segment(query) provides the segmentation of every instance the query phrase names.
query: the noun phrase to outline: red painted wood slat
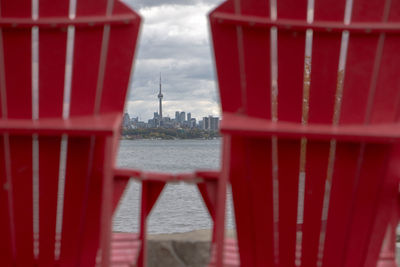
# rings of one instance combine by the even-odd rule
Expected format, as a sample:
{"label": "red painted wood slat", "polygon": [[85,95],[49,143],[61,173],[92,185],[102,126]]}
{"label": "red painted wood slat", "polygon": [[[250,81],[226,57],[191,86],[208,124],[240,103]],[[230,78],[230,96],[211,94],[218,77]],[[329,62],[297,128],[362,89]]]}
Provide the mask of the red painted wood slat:
{"label": "red painted wood slat", "polygon": [[254,233],[252,230],[254,223],[254,215],[250,208],[252,204],[251,198],[247,197],[251,189],[250,188],[249,183],[242,183],[242,179],[246,174],[246,170],[243,163],[245,158],[244,153],[244,143],[243,138],[237,137],[231,137],[223,142],[229,142],[231,147],[230,155],[224,155],[224,159],[223,164],[227,164],[230,168],[230,180],[232,188],[232,196],[234,205],[235,217],[241,219],[236,221],[238,244],[240,252],[240,262],[245,266],[256,266],[252,263],[256,260],[253,254],[255,250]]}
{"label": "red painted wood slat", "polygon": [[[242,104],[240,97],[241,91],[240,84],[239,61],[237,57],[233,57],[231,56],[237,54],[238,48],[238,41],[236,35],[236,29],[233,27],[227,27],[221,24],[216,20],[213,19],[213,13],[210,14],[210,19],[212,27],[211,29],[213,37],[213,48],[215,52],[215,63],[217,67],[217,74],[219,86],[222,95],[230,95],[225,98],[221,98],[221,104],[223,109],[231,112],[235,112],[239,110]],[[233,1],[227,1],[212,12],[224,11],[229,12],[233,12]],[[230,68],[224,68],[222,67],[229,64]],[[229,46],[225,45],[229,42]]]}
{"label": "red painted wood slat", "polygon": [[[68,141],[68,155],[73,155],[73,157],[68,157],[66,165],[66,175],[64,199],[62,233],[62,238],[60,260],[60,266],[69,266],[77,264],[79,260],[81,240],[80,236],[82,231],[82,217],[85,212],[83,205],[83,199],[86,192],[85,184],[88,174],[88,162],[90,146],[90,138],[75,138]],[[72,181],[68,179],[74,179]]]}
{"label": "red painted wood slat", "polygon": [[112,198],[113,184],[111,154],[111,142],[109,138],[97,138],[91,152],[93,158],[91,163],[89,160],[89,182],[84,202],[86,210],[82,220],[83,227],[82,231],[82,243],[81,248],[84,253],[81,256],[81,264],[84,266],[94,266],[98,250],[101,249],[101,261],[104,266],[109,266],[109,258],[111,238]]}
{"label": "red painted wood slat", "polygon": [[[243,44],[238,46],[239,59],[243,73],[241,73],[243,81],[242,90],[245,90],[245,95],[242,93],[243,100],[242,107],[246,113],[250,116],[265,118],[271,118],[271,80],[270,76],[271,72],[270,64],[270,33],[269,29],[256,29],[249,27],[242,27],[237,34],[238,42]],[[242,8],[242,13],[254,12],[258,11],[256,15],[269,16],[269,9],[266,5],[266,1],[258,1],[259,5],[263,3],[261,7],[246,10],[246,3]],[[244,1],[251,6],[253,1]],[[241,53],[243,53],[243,62],[241,62]]]}
{"label": "red painted wood slat", "polygon": [[398,190],[398,167],[397,163],[399,160],[400,155],[398,146],[395,146],[391,152],[391,157],[388,168],[388,176],[381,189],[381,192],[384,192],[376,208],[376,213],[375,217],[380,219],[375,221],[369,232],[373,234],[369,237],[369,242],[365,257],[365,267],[374,267],[375,265],[384,264],[385,261],[390,266],[394,266],[396,259],[396,233],[399,220],[398,205],[399,205]]}
{"label": "red painted wood slat", "polygon": [[[240,197],[245,197],[250,198],[251,204],[250,212],[252,213],[253,221],[253,226],[246,231],[252,231],[254,248],[253,254],[254,266],[263,266],[266,264],[273,266],[274,262],[274,255],[273,202],[272,193],[273,189],[272,182],[272,148],[270,140],[254,140],[244,139],[244,149],[245,159],[243,168],[245,169],[246,175],[242,177],[240,183],[249,183],[249,187],[250,191]],[[242,95],[242,108],[245,113],[250,116],[265,118],[271,118],[271,76],[270,53],[270,33],[269,29],[256,29],[249,27],[237,28],[239,67],[241,77]],[[269,1],[241,1],[237,1],[235,14],[246,14],[269,17],[270,12]],[[265,229],[265,231],[257,231],[257,229]],[[261,162],[265,164],[258,164]]]}
{"label": "red painted wood slat", "polygon": [[279,229],[278,227],[279,235],[279,263],[283,266],[295,266],[295,255],[297,231],[297,219],[298,197],[298,188],[300,164],[300,142],[297,140],[285,141],[281,140],[278,141],[279,187]]}
{"label": "red painted wood slat", "polygon": [[[282,266],[295,266],[295,255],[297,231],[298,185],[300,166],[300,141],[292,140],[293,141],[278,140],[278,170],[279,192],[279,223],[278,227],[279,235],[279,264]],[[277,113],[278,121],[288,121],[300,123],[301,121],[303,99],[303,83],[305,40],[305,34],[302,32],[284,32],[278,30],[278,38],[277,42],[278,48],[278,111]],[[277,19],[294,19],[305,20],[307,12],[307,5],[306,1],[302,1],[285,0],[277,2]]]}
{"label": "red painted wood slat", "polygon": [[[70,266],[71,264],[90,263],[94,264],[97,250],[99,246],[100,209],[102,193],[102,179],[98,176],[99,172],[93,173],[94,151],[97,147],[97,139],[93,138],[69,138],[67,152],[68,156],[67,160],[64,201],[63,227],[60,260],[60,266]],[[76,28],[75,32],[70,104],[70,117],[86,115],[93,115],[96,96],[103,32],[103,28],[91,29],[80,29]],[[76,12],[76,17],[93,14],[100,15],[105,15],[107,2],[103,1],[77,1]],[[91,189],[94,185],[98,186],[96,195],[91,195]],[[92,200],[96,204],[93,210],[89,210],[89,204]],[[93,236],[93,231],[95,239],[91,241],[86,239]],[[91,229],[86,228],[90,222]],[[99,157],[104,156],[101,151]],[[85,231],[89,229],[90,235]],[[84,251],[89,247],[89,251]]]}
{"label": "red painted wood slat", "polygon": [[[323,143],[310,141],[307,145],[307,150],[305,176],[304,220],[302,231],[302,249],[301,264],[308,267],[317,266],[318,254],[322,224],[322,215],[325,190],[325,182],[327,178],[327,171],[329,158],[330,146],[329,142]],[[309,106],[308,121],[311,123],[322,123],[331,124],[333,119],[337,80],[340,50],[341,34],[336,34],[314,33],[312,42],[311,75],[311,80],[309,96]],[[316,1],[314,9],[314,20],[334,20],[343,21],[345,4],[345,0],[339,1],[333,1]]]}
{"label": "red painted wood slat", "polygon": [[[32,175],[32,137],[10,137],[10,138],[11,171],[12,183],[12,194],[16,248],[16,266],[28,266],[33,264],[33,218]],[[5,79],[7,94],[7,117],[12,118],[24,118],[28,119],[32,118],[31,75],[31,31],[28,29],[17,31],[3,30],[4,67],[5,71]],[[19,0],[17,1],[4,1],[0,3],[1,13],[2,17],[12,17],[31,18],[31,1],[25,0]]]}
{"label": "red painted wood slat", "polygon": [[[343,266],[364,266],[367,254],[367,245],[370,241],[372,226],[377,214],[377,208],[378,204],[381,199],[380,193],[386,179],[387,172],[388,147],[375,145],[366,145],[362,165],[360,170],[358,186],[353,199],[353,217],[348,229],[349,236],[347,241],[346,260]],[[365,244],[362,246],[359,244]]]}
{"label": "red painted wood slat", "polygon": [[357,167],[360,154],[359,145],[357,144],[351,145],[338,143],[336,149],[335,167],[332,180],[331,195],[329,209],[325,243],[324,248],[323,266],[326,267],[342,266],[346,251],[346,243],[348,231],[348,223],[352,214],[351,205],[351,201],[354,189],[358,169]]}
{"label": "red painted wood slat", "polygon": [[[10,203],[9,198],[11,190],[10,185],[7,180],[6,163],[6,159],[7,155],[5,141],[9,137],[5,137],[2,133],[0,136],[0,188],[1,192],[0,197],[0,217],[3,218],[0,222],[0,234],[3,238],[3,242],[0,243],[0,262],[6,265],[12,265],[13,257],[12,253],[13,249],[12,240],[11,220],[11,216]],[[3,100],[6,104],[6,88],[4,88],[2,82],[0,85],[0,115],[2,119],[5,118],[6,114],[3,114],[3,109],[7,108],[3,104]],[[1,48],[0,54],[2,58],[4,57],[3,42],[1,39],[0,50]],[[4,71],[4,65],[0,66],[0,71]],[[3,77],[4,73],[0,74],[1,79],[5,78]],[[1,65],[5,62],[0,62]]]}
{"label": "red painted wood slat", "polygon": [[0,137],[0,191],[1,189],[0,198],[0,217],[2,218],[0,221],[0,236],[2,236],[2,242],[0,242],[0,262],[7,266],[12,266],[14,259],[13,255],[12,240],[12,232],[10,222],[11,217],[9,199],[10,186],[7,182],[6,163],[6,157],[4,141],[5,141],[5,137],[2,134]]}
{"label": "red painted wood slat", "polygon": [[[252,229],[246,231],[253,231],[254,252],[253,250],[255,266],[264,266],[267,264],[273,266],[274,262],[274,239],[273,216],[273,195],[272,172],[272,162],[271,155],[272,148],[270,140],[253,140],[244,141],[245,151],[244,150],[245,159],[244,164],[245,174],[242,178],[242,185],[246,180],[249,184],[250,190],[245,197],[250,198],[251,206],[246,208],[252,213],[253,221]],[[258,229],[265,229],[259,232]]]}
{"label": "red painted wood slat", "polygon": [[[57,210],[58,184],[61,137],[39,137],[39,192],[40,196],[39,203],[39,266],[45,266],[54,265],[55,259],[55,242]],[[64,83],[66,56],[67,32],[59,29],[54,30],[48,29],[39,29],[39,118],[62,118]],[[39,18],[54,17],[62,17],[67,18],[69,9],[69,1],[59,1],[56,3],[50,0],[39,0]]]}
{"label": "red painted wood slat", "polygon": [[[115,90],[115,88],[127,88],[131,85],[129,83],[133,60],[135,53],[134,47],[138,37],[140,20],[138,19],[135,24],[131,24],[124,27],[111,27],[110,34],[110,39],[108,47],[107,62],[105,71],[104,84],[101,100],[100,111],[101,113],[110,112],[120,112],[123,110],[126,98],[127,90]],[[114,8],[113,15],[129,14],[129,9],[121,2],[116,2]]]}

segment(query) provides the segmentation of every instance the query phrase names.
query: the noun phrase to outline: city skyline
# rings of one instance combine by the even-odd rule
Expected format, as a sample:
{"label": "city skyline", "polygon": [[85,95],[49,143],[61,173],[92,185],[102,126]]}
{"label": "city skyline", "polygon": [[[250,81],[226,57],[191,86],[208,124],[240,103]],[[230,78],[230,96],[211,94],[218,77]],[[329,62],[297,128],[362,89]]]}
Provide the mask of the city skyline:
{"label": "city skyline", "polygon": [[163,104],[162,81],[161,74],[160,72],[159,83],[159,91],[156,97],[158,100],[158,111],[153,112],[153,117],[147,120],[143,120],[138,117],[133,116],[132,119],[130,113],[124,113],[122,127],[126,129],[149,128],[182,128],[191,129],[196,128],[204,130],[217,131],[219,130],[219,118],[212,115],[201,117],[201,120],[196,118],[192,116],[191,112],[187,112],[183,110],[179,110],[175,111],[175,117],[172,118],[168,115],[163,117]]}
{"label": "city skyline", "polygon": [[[162,81],[162,74],[160,71],[159,77],[159,81],[158,94],[156,95],[158,107],[157,107],[156,111],[153,112],[153,117],[143,118],[138,114],[134,114],[127,112],[126,113],[132,118],[138,118],[139,121],[146,121],[155,118],[155,114],[158,113],[158,116],[168,118],[174,118],[173,116],[170,116],[170,114],[166,114],[166,116],[164,116],[165,112],[163,112],[164,108],[163,103],[164,95],[162,90],[163,86]],[[218,115],[213,114],[209,114],[207,115],[193,116],[193,118],[197,118],[212,117],[219,117],[219,113]],[[182,112],[186,113],[186,111],[182,109],[177,110],[175,109],[175,119],[176,117],[176,112]],[[192,112],[188,112],[187,114],[192,114]],[[171,110],[171,109],[172,108],[168,109]]]}
{"label": "city skyline", "polygon": [[130,117],[129,113],[124,113],[122,124],[122,128],[128,129],[149,128],[164,128],[187,129],[193,129],[195,128],[204,130],[219,131],[220,119],[221,118],[210,115],[200,119],[192,118],[190,112],[186,113],[185,111],[176,111],[175,118],[165,117],[160,118],[158,112],[154,112],[154,117],[146,121],[142,121],[137,117]]}

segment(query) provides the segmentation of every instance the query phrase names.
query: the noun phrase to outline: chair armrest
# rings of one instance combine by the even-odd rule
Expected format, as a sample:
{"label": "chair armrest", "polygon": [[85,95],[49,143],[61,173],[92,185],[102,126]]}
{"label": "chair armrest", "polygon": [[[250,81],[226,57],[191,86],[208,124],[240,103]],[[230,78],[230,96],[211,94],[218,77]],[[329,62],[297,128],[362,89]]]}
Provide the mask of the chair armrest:
{"label": "chair armrest", "polygon": [[164,182],[176,182],[180,180],[177,177],[178,175],[167,173],[149,172],[145,172],[137,169],[129,168],[115,168],[114,171],[114,179],[117,180],[128,180],[132,178],[137,180],[144,181],[152,181],[157,182],[155,181]]}
{"label": "chair armrest", "polygon": [[127,168],[115,168],[114,171],[114,179],[117,179],[128,180],[132,178],[140,178],[143,172],[137,169]]}
{"label": "chair armrest", "polygon": [[168,173],[149,172],[143,172],[141,175],[140,179],[143,181],[162,182],[173,182],[177,181],[176,176],[176,175]]}
{"label": "chair armrest", "polygon": [[179,173],[175,174],[171,173],[147,172],[136,169],[130,168],[114,168],[114,180],[128,180],[132,178],[143,181],[149,181],[172,182],[199,183],[205,180],[217,180],[220,174],[219,171],[208,170],[204,170],[198,171],[191,173]]}
{"label": "chair armrest", "polygon": [[195,173],[197,177],[207,180],[218,180],[218,179],[220,175],[220,171],[208,170],[203,170],[199,171],[196,171]]}
{"label": "chair armrest", "polygon": [[118,132],[120,128],[122,118],[120,113],[116,113],[92,116],[80,116],[67,119],[57,118],[47,118],[35,120],[29,119],[4,119],[0,120],[0,134],[25,135],[30,135],[34,134],[50,136],[58,136],[63,134],[67,134],[71,136],[87,136],[94,135],[109,136]]}
{"label": "chair armrest", "polygon": [[400,139],[400,123],[393,124],[365,125],[341,125],[337,126],[322,124],[313,124],[303,125],[299,123],[283,122],[275,122],[265,119],[251,117],[239,114],[228,113],[224,113],[221,125],[221,133],[239,136],[258,137],[262,138],[274,136],[287,139],[295,139],[306,138],[318,140],[327,140],[334,139],[351,142],[361,142],[384,143],[398,142]]}

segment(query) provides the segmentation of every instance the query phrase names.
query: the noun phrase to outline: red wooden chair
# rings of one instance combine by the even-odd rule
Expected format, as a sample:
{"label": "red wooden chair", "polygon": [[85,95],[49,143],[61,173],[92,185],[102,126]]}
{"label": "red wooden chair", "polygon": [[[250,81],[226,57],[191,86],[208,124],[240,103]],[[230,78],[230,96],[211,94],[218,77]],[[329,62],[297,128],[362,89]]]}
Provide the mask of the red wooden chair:
{"label": "red wooden chair", "polygon": [[31,0],[13,0],[0,3],[0,162],[0,266],[94,266],[97,262],[103,266],[115,265],[128,267],[131,263],[137,243],[120,235],[111,235],[114,164],[119,136],[119,129],[126,96],[140,23],[140,17],[121,2],[109,0],[79,0],[73,5],[74,1]]}
{"label": "red wooden chair", "polygon": [[[223,115],[221,130],[224,135],[223,176],[229,176],[232,186],[241,266],[324,266],[396,266],[393,253],[394,231],[397,219],[398,168],[396,164],[400,154],[398,150],[399,132],[400,66],[399,40],[400,1],[380,0],[329,1],[283,0],[229,0],[210,13],[210,19]],[[387,236],[382,259],[377,262],[386,231]],[[222,256],[216,262],[222,265]]]}

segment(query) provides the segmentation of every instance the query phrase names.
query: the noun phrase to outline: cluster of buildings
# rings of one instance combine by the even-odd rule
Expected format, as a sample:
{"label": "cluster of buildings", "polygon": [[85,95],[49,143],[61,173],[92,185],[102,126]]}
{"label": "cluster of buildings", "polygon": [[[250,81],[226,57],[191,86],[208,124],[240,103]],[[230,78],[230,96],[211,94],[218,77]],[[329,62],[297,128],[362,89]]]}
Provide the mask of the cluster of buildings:
{"label": "cluster of buildings", "polygon": [[200,120],[191,117],[191,113],[182,112],[176,111],[175,118],[165,117],[161,117],[158,112],[154,112],[154,117],[146,122],[140,121],[138,117],[131,118],[128,113],[125,113],[123,119],[123,128],[128,129],[158,128],[164,128],[187,129],[191,129],[196,128],[204,130],[215,131],[219,131],[219,118],[212,116],[204,117]]}
{"label": "cluster of buildings", "polygon": [[154,112],[153,118],[148,120],[148,122],[140,121],[138,117],[130,118],[129,113],[124,113],[122,128],[129,129],[158,128],[192,129],[196,128],[204,130],[215,131],[219,131],[219,125],[220,121],[218,117],[212,117],[214,116],[203,117],[202,120],[197,121],[196,118],[192,118],[191,113],[187,113],[187,115],[185,111],[175,111],[175,118],[165,117],[162,114],[162,103],[163,95],[161,91],[161,74],[160,76],[160,81],[159,94],[157,95],[159,102],[159,112]]}

